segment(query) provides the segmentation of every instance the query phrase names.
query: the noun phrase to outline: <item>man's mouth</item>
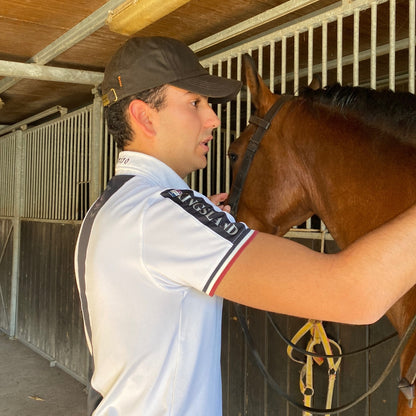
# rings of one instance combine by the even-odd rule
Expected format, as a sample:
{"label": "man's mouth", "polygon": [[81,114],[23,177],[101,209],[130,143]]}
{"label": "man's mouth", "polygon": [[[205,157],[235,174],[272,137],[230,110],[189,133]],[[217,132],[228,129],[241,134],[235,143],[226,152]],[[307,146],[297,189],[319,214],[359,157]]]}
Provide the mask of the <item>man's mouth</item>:
{"label": "man's mouth", "polygon": [[207,138],[202,141],[201,144],[203,146],[207,149],[205,150],[209,150],[209,142],[214,138],[211,136]]}

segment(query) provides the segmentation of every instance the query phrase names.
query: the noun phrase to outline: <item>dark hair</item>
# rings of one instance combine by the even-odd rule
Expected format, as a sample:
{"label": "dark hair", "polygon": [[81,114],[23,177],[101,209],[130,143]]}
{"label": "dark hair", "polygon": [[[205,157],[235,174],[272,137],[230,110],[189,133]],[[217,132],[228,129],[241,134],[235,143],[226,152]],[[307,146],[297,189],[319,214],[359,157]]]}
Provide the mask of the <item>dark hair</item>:
{"label": "dark hair", "polygon": [[132,141],[133,137],[132,136],[133,132],[127,117],[127,110],[131,102],[136,99],[142,100],[155,109],[160,110],[165,104],[166,93],[165,95],[166,85],[161,85],[163,86],[156,87],[122,99],[108,107],[105,108],[105,118],[106,116],[108,130],[117,144],[118,148],[123,149],[128,142]]}

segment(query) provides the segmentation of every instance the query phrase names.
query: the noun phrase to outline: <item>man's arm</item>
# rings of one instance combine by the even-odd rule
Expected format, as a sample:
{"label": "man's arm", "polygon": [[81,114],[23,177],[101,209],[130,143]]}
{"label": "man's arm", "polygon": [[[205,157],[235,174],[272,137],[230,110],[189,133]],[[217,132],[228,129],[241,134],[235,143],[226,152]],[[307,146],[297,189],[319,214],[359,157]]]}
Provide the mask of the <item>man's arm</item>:
{"label": "man's arm", "polygon": [[368,324],[376,321],[405,293],[416,283],[416,205],[393,220],[363,237],[339,253],[330,255],[319,253],[286,239],[262,233],[258,234],[235,261],[217,288],[216,295],[249,306],[274,312],[308,318],[354,324]]}

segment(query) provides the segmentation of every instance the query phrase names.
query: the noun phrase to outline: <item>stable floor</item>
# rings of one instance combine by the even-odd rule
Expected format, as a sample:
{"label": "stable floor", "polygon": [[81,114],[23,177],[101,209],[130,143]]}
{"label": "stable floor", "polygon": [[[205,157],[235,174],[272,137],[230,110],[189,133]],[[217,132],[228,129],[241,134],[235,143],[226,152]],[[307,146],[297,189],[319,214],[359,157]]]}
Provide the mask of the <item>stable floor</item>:
{"label": "stable floor", "polygon": [[0,332],[0,416],[87,416],[85,386],[57,367],[51,367],[48,361],[17,340],[10,340],[4,333]]}

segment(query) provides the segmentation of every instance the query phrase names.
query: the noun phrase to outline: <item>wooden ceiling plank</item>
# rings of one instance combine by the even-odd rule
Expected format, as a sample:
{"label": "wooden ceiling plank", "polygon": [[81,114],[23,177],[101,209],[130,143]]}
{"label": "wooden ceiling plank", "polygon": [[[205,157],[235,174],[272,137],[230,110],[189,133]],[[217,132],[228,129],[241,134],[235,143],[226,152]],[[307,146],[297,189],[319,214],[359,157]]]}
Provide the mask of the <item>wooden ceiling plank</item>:
{"label": "wooden ceiling plank", "polygon": [[[123,3],[124,0],[109,0],[108,2],[74,27],[68,31],[30,59],[29,62],[34,62],[38,64],[44,64],[50,61],[55,57],[92,33],[104,25],[108,15],[108,11]],[[20,79],[8,77],[0,81],[0,93],[3,92],[15,84]]]}

